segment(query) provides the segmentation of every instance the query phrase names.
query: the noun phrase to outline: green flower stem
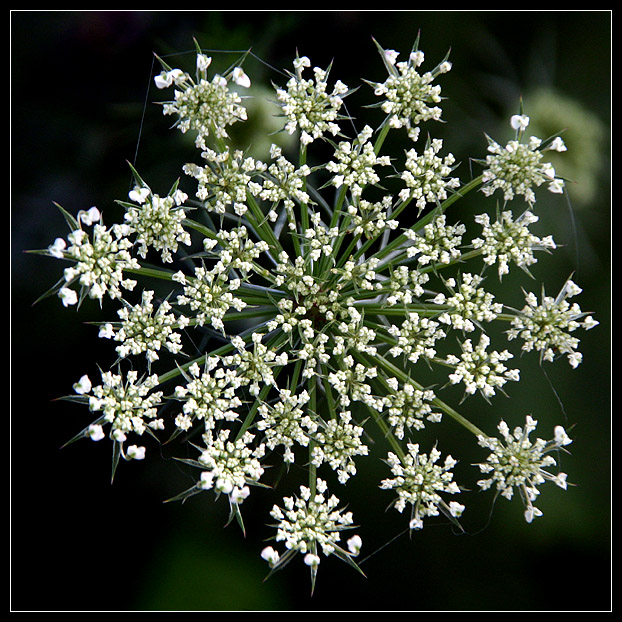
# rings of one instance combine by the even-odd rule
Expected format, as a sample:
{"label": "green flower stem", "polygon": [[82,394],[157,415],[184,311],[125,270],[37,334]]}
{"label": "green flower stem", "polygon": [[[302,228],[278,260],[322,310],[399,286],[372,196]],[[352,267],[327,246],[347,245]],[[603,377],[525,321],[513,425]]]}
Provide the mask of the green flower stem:
{"label": "green flower stem", "polygon": [[[418,231],[428,224],[439,215],[443,214],[447,209],[450,206],[460,198],[464,197],[467,193],[481,185],[483,178],[481,175],[474,179],[455,192],[438,206],[410,227],[410,231]],[[401,234],[382,249],[377,252],[372,256],[381,259],[393,251],[400,247],[407,238],[404,234]]]}
{"label": "green flower stem", "polygon": [[[236,440],[239,440],[253,423],[257,410],[261,402],[264,401],[270,389],[272,388],[271,385],[264,385],[251,406],[236,436]],[[276,375],[278,375],[278,371],[277,369]]]}
{"label": "green flower stem", "polygon": [[183,220],[184,224],[198,232],[208,238],[213,239],[217,239],[217,235],[215,231],[208,227],[198,222],[187,218]]}
{"label": "green flower stem", "polygon": [[334,207],[331,221],[330,228],[336,227],[339,221],[339,218],[341,214],[341,209],[347,193],[348,187],[344,184],[340,187]]}
{"label": "green flower stem", "polygon": [[172,281],[172,279],[174,272],[170,270],[142,266],[136,269],[132,268],[125,268],[125,272],[143,275],[141,276],[151,277],[168,281]]}
{"label": "green flower stem", "polygon": [[374,152],[377,157],[387,136],[391,128],[388,123],[384,123],[381,127],[380,131],[376,139],[374,146]]}
{"label": "green flower stem", "polygon": [[[300,203],[300,230],[301,237],[299,241],[296,238],[295,234],[290,236],[297,241],[296,251],[298,256],[305,256],[306,237],[305,239],[306,232],[309,227],[309,210],[308,205]],[[299,168],[301,168],[307,164],[307,146],[301,143],[299,153]],[[306,176],[302,176],[302,191],[307,193],[308,184]]]}
{"label": "green flower stem", "polygon": [[[301,205],[301,227],[303,238],[306,231],[309,226],[308,210],[306,205]],[[307,162],[307,146],[301,143],[299,154],[299,168],[302,168]],[[307,184],[306,177],[303,176],[302,183],[302,189],[304,193],[307,189]]]}
{"label": "green flower stem", "polygon": [[[390,427],[383,418],[379,412],[372,408],[367,408],[367,409],[375,423],[378,426],[382,433],[383,437],[387,439],[395,453],[402,459],[405,455],[401,444],[397,438],[396,439]],[[369,357],[357,351],[357,358],[369,368],[374,366],[372,361],[377,357]],[[341,364],[342,369],[345,369],[345,365]]]}
{"label": "green flower stem", "polygon": [[247,192],[247,204],[254,220],[253,226],[257,232],[261,235],[262,239],[269,244],[272,249],[278,254],[283,251],[283,248],[276,236],[272,228],[267,221],[266,217],[257,203],[254,196],[249,192]]}
{"label": "green flower stem", "polygon": [[268,282],[273,284],[277,281],[270,271],[253,261],[252,263],[253,271],[261,276]]}
{"label": "green flower stem", "polygon": [[372,418],[380,430],[383,437],[387,439],[396,455],[403,461],[405,457],[405,453],[401,444],[397,438],[394,435],[390,427],[376,410],[369,408]]}
{"label": "green flower stem", "polygon": [[300,376],[304,362],[302,359],[297,359],[294,365],[294,370],[293,368],[292,374],[289,381],[289,389],[292,393],[296,393],[298,389],[298,384]]}
{"label": "green flower stem", "polygon": [[249,295],[254,295],[262,298],[264,304],[271,304],[275,298],[281,298],[289,295],[285,291],[271,287],[260,285],[255,283],[251,283],[244,279],[236,292],[244,292]]}
{"label": "green flower stem", "polygon": [[330,413],[333,418],[336,418],[336,406],[331,386],[328,380],[328,372],[325,364],[320,364],[321,374],[323,381],[325,394],[329,413]]}
{"label": "green flower stem", "polygon": [[[337,227],[338,226],[341,213],[341,209],[347,193],[347,186],[342,185],[339,191],[333,211],[331,221],[329,228]],[[330,257],[322,255],[319,260],[319,271],[315,272],[323,275],[327,268],[328,263],[337,254],[339,247],[343,241],[344,235],[340,235],[334,243],[334,250]],[[347,227],[348,218],[344,227]],[[340,229],[340,233],[346,233]]]}
{"label": "green flower stem", "polygon": [[405,317],[410,313],[415,312],[426,317],[432,317],[439,314],[441,311],[450,309],[450,305],[426,305],[422,303],[417,305],[411,304],[406,305],[398,304],[392,306],[388,306],[384,303],[356,301],[353,306],[357,309],[364,312],[367,318],[369,315],[376,316],[392,316]]}
{"label": "green flower stem", "polygon": [[[311,498],[314,498],[316,493],[316,488],[317,468],[313,463],[313,450],[315,446],[315,442],[313,438],[309,439],[308,453],[309,457],[308,466],[308,481],[311,494]],[[308,380],[310,398],[309,403],[309,410],[316,415],[317,411],[317,387],[318,377],[317,374]]]}
{"label": "green flower stem", "polygon": [[[276,385],[269,384],[265,384],[260,391],[258,396],[254,400],[244,421],[240,429],[237,434],[236,438],[240,439],[253,422],[258,408],[260,404],[266,397],[271,388]],[[281,331],[277,331],[273,338],[266,343],[266,347],[271,350],[277,351],[286,340],[287,336]],[[274,380],[276,380],[284,367],[282,366],[273,368],[273,372]]]}
{"label": "green flower stem", "polygon": [[270,316],[274,310],[273,306],[264,305],[245,309],[242,311],[236,311],[225,314],[222,318],[223,321],[233,321],[254,318],[265,316]]}
{"label": "green flower stem", "polygon": [[[359,241],[361,237],[359,233],[350,243],[347,249],[341,256],[336,265],[337,268],[341,267],[347,261],[356,245]],[[332,215],[331,226],[336,226],[341,206],[343,202],[347,188],[343,185]],[[374,152],[377,156],[390,129],[389,124],[383,125],[374,145]],[[340,225],[340,232],[345,235],[347,227],[350,221],[349,215]],[[344,236],[340,236],[335,245],[335,250],[333,254],[337,255],[339,248],[343,242]],[[372,243],[378,238],[374,238],[371,242]]]}
{"label": "green flower stem", "polygon": [[[481,430],[462,415],[438,398],[436,398],[431,402],[476,436],[481,436],[488,437]],[[408,382],[420,390],[425,388],[410,377],[410,376],[380,355],[376,354],[374,358],[386,371],[392,374],[403,382]]]}
{"label": "green flower stem", "polygon": [[[344,265],[351,255],[361,238],[361,234],[356,234],[358,235],[354,236],[346,250],[342,254],[339,259],[336,263],[335,267],[340,269]],[[343,241],[343,236],[339,239]],[[345,231],[341,232],[346,236],[345,235]],[[341,242],[338,243],[341,244]]]}
{"label": "green flower stem", "polygon": [[[333,245],[332,257],[336,257],[343,242],[351,219],[351,215],[347,214],[339,224],[339,231],[340,235],[338,236]],[[336,267],[340,267],[346,261],[361,235],[356,235],[348,247],[341,257],[339,262],[337,262]],[[332,258],[322,257],[321,266],[325,270],[326,262]]]}

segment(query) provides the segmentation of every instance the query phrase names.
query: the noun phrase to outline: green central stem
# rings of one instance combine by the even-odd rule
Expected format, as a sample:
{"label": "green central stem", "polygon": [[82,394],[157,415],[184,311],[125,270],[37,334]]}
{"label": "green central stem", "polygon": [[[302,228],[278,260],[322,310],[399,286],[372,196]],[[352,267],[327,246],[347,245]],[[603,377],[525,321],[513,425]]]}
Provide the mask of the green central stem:
{"label": "green central stem", "polygon": [[[447,404],[438,398],[435,398],[432,403],[476,436],[480,436],[487,437],[487,435],[471,422]],[[384,370],[398,378],[402,383],[409,383],[419,390],[424,390],[424,387],[414,380],[407,374],[392,363],[384,358],[382,355],[376,354],[373,358]]]}

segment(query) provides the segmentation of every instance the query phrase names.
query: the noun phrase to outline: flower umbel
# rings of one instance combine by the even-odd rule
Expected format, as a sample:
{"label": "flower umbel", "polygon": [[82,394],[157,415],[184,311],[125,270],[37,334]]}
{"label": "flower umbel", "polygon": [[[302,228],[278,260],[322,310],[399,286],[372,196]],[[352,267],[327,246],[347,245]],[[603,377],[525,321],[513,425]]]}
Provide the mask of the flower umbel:
{"label": "flower umbel", "polygon": [[437,464],[441,457],[441,453],[435,448],[427,455],[419,452],[419,444],[407,443],[408,453],[401,458],[390,452],[387,459],[387,463],[390,467],[394,477],[382,481],[381,488],[387,490],[396,490],[397,498],[392,505],[401,513],[407,505],[411,505],[411,519],[409,525],[411,529],[422,529],[424,517],[439,515],[439,510],[452,517],[459,517],[462,513],[464,506],[455,502],[446,503],[439,493],[454,494],[460,493],[460,488],[453,479],[453,474],[451,470],[457,462],[450,456],[446,456],[443,464]]}
{"label": "flower umbel", "polygon": [[338,134],[340,130],[337,121],[344,117],[338,113],[343,105],[343,99],[348,93],[348,86],[337,80],[331,92],[328,83],[329,71],[318,67],[313,67],[314,78],[303,78],[303,70],[311,66],[310,59],[304,56],[296,58],[294,62],[295,74],[291,74],[285,88],[277,88],[276,93],[277,99],[287,120],[284,128],[290,135],[299,130],[301,144],[306,145],[327,134],[334,136]]}
{"label": "flower umbel", "polygon": [[577,303],[569,303],[567,299],[579,294],[582,290],[569,278],[555,299],[547,295],[543,291],[540,303],[534,293],[527,293],[525,297],[527,303],[520,312],[511,321],[512,328],[508,332],[508,339],[520,338],[524,341],[522,349],[526,351],[536,350],[541,353],[541,360],[552,361],[557,354],[565,354],[571,366],[576,368],[582,362],[582,354],[576,350],[579,344],[579,339],[569,334],[580,328],[588,330],[599,324],[587,313],[582,312]]}
{"label": "flower umbel", "polygon": [[538,438],[534,441],[529,440],[531,433],[535,431],[538,422],[528,415],[524,427],[516,427],[512,432],[504,421],[499,422],[498,430],[502,438],[479,437],[478,441],[481,446],[492,451],[485,462],[478,464],[481,472],[490,476],[477,482],[481,489],[486,490],[493,487],[506,499],[511,499],[516,489],[519,493],[525,507],[524,517],[527,522],[531,522],[534,518],[542,515],[541,511],[533,505],[540,492],[538,487],[547,481],[551,481],[563,489],[567,488],[567,475],[563,472],[553,475],[546,469],[557,465],[555,458],[551,454],[572,442],[562,426],[556,426],[554,439],[547,441]]}
{"label": "flower umbel", "polygon": [[[516,354],[535,352],[548,362],[563,354],[575,368],[582,359],[575,331],[599,323],[569,300],[582,291],[570,278],[556,298],[527,293],[523,310],[510,308],[515,278],[502,279],[514,265],[521,268],[514,277],[536,279],[536,251],[555,252],[552,236],[537,232],[536,192],[544,182],[556,194],[564,185],[544,159],[546,149],[565,149],[560,138],[523,140],[529,120],[522,110],[509,121],[517,136],[503,147],[491,140],[483,174],[471,179],[446,148],[452,137],[417,143],[423,125],[441,119],[440,86],[434,82],[452,68],[447,58],[425,73],[418,40],[405,62],[396,51],[377,47],[389,77],[383,82],[367,82],[385,119],[376,128],[345,113],[344,98],[352,91],[339,80],[329,87],[329,69],[314,67],[309,58],[297,54],[283,86],[274,86],[285,132],[294,136],[294,151],[274,145],[259,159],[234,146],[228,130],[247,119],[244,102],[251,80],[243,66],[247,53],[219,74],[197,43],[196,63],[190,72],[163,64],[154,87],[174,91],[162,112],[176,117],[175,128],[194,137],[195,159],[187,161],[167,192],[158,195],[132,167],[134,183],[127,199],[117,202],[124,210],[121,223],[104,226],[101,210],[94,206],[73,217],[60,207],[71,232],[39,252],[70,264],[52,290],[66,307],[97,301],[99,313],[117,313],[97,321],[100,336],[113,342],[115,367],[101,372],[102,383],[96,386],[83,374],[67,399],[87,405],[94,418],[74,439],[111,440],[114,474],[120,459],[147,465],[161,453],[127,439],[133,435],[164,446],[195,472],[191,487],[173,498],[181,501],[199,493],[227,499],[230,517],[245,531],[242,510],[253,489],[268,496],[274,488],[301,491],[272,506],[276,545],[263,547],[260,554],[274,572],[299,555],[310,570],[313,587],[323,559],[334,555],[360,572],[354,560],[363,545],[358,533],[344,541],[341,531],[354,529],[353,508],[369,500],[356,498],[367,461],[385,458],[392,475],[370,486],[370,495],[391,490],[399,515],[409,508],[408,529],[413,534],[442,515],[458,528],[469,486],[454,481],[455,458],[440,455],[441,435],[465,431],[467,439],[490,450],[479,485],[510,498],[516,489],[523,498],[528,521],[541,513],[533,504],[543,481],[566,485],[566,475],[548,472],[555,463],[551,453],[571,442],[559,426],[553,441],[529,440],[535,420],[510,433],[507,423],[499,424],[500,439],[491,438],[458,410],[466,399],[488,403],[520,381],[520,371],[509,366]],[[455,208],[462,198],[480,188],[481,214]],[[386,153],[389,131],[413,144],[399,153]],[[504,207],[510,199],[526,202],[523,211]],[[487,198],[499,189],[504,197],[500,206]],[[454,406],[456,388],[464,389],[462,400]],[[429,450],[428,433],[438,437]]]}
{"label": "flower umbel", "polygon": [[[522,195],[527,203],[531,206],[536,202],[536,196],[533,188],[548,182],[548,190],[554,193],[562,193],[564,189],[564,181],[556,176],[553,166],[549,163],[543,162],[545,148],[562,151],[566,148],[563,142],[559,137],[545,147],[541,138],[531,136],[526,144],[518,139],[509,141],[506,145],[502,146],[488,136],[490,155],[486,157],[482,191],[486,196],[490,196],[497,190],[501,190],[505,201],[510,201],[517,195]],[[512,119],[512,126],[521,137],[529,121],[527,117],[520,117],[515,115]]]}
{"label": "flower umbel", "polygon": [[310,566],[313,586],[320,561],[320,553],[325,556],[335,555],[356,567],[351,558],[357,554],[361,547],[360,539],[348,541],[347,550],[341,546],[341,532],[353,528],[353,517],[351,512],[344,512],[339,507],[340,501],[333,493],[329,496],[326,482],[318,477],[313,487],[300,486],[300,496],[283,498],[283,508],[275,504],[270,513],[276,524],[277,533],[275,538],[277,542],[284,542],[286,552],[282,557],[271,547],[264,549],[262,555],[275,570],[287,564],[295,553],[303,554],[305,564]]}

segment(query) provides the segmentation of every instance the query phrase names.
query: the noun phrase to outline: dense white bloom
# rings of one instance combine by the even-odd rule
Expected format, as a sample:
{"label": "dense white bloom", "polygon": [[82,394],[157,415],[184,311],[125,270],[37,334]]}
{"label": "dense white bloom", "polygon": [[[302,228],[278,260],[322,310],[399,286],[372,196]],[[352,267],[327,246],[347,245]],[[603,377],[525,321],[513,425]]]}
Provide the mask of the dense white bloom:
{"label": "dense white bloom", "polygon": [[247,483],[256,485],[265,471],[260,461],[266,451],[263,443],[253,447],[254,435],[247,432],[240,438],[236,440],[229,440],[230,430],[225,429],[215,434],[210,430],[203,435],[205,446],[198,460],[201,465],[210,474],[206,477],[201,476],[201,489],[214,488],[216,492],[237,496],[240,490],[245,489]]}
{"label": "dense white bloom", "polygon": [[525,520],[529,522],[543,513],[533,503],[540,493],[538,486],[550,480],[563,489],[567,488],[567,475],[561,472],[554,476],[546,469],[556,466],[557,462],[550,453],[572,443],[562,426],[556,426],[554,440],[546,441],[538,438],[534,441],[529,440],[530,435],[536,428],[538,422],[528,415],[524,427],[516,427],[512,432],[504,420],[499,423],[498,428],[501,438],[479,436],[478,441],[479,445],[490,450],[490,454],[485,462],[477,465],[482,473],[488,475],[487,479],[480,480],[478,484],[483,491],[494,486],[498,493],[510,500],[517,489],[525,506]]}
{"label": "dense white bloom", "polygon": [[124,270],[139,268],[139,263],[130,253],[133,244],[127,237],[127,230],[122,226],[114,225],[109,229],[102,224],[94,224],[92,231],[92,241],[87,232],[80,229],[73,230],[67,237],[69,246],[57,239],[49,251],[50,255],[70,261],[74,264],[64,270],[64,278],[66,285],[58,291],[64,306],[78,304],[78,295],[71,286],[76,285],[91,298],[102,300],[106,294],[114,299],[122,296],[121,288],[132,290],[136,284],[136,280],[124,278]]}
{"label": "dense white bloom", "polygon": [[530,211],[526,210],[514,221],[512,211],[504,210],[498,216],[496,222],[491,224],[489,215],[485,213],[475,217],[475,221],[482,226],[482,237],[477,237],[472,240],[473,247],[482,251],[484,262],[488,265],[498,264],[498,273],[500,277],[509,273],[509,264],[514,263],[525,270],[537,261],[533,253],[540,250],[550,251],[555,249],[556,245],[551,236],[540,238],[530,232],[528,227],[540,219]]}
{"label": "dense white bloom", "polygon": [[[510,201],[517,195],[522,195],[528,204],[532,205],[537,201],[533,188],[548,182],[550,191],[556,193],[563,192],[564,186],[563,180],[557,177],[554,169],[550,163],[543,162],[542,140],[532,135],[526,144],[518,140],[511,140],[503,147],[488,136],[488,150],[491,155],[486,156],[486,168],[483,173],[484,184],[481,191],[487,196],[491,196],[496,190],[501,190],[505,201]],[[563,143],[555,142],[553,148],[557,150],[563,149]],[[521,123],[513,123],[513,127]]]}
{"label": "dense white bloom", "polygon": [[237,494],[237,490],[245,488],[247,483],[257,484],[265,469],[261,466],[261,459],[266,451],[263,443],[253,447],[254,435],[248,432],[235,441],[229,440],[230,430],[222,430],[216,435],[210,430],[203,435],[205,446],[198,460],[209,473],[215,490],[228,495],[232,493]]}
{"label": "dense white bloom", "polygon": [[205,430],[213,430],[219,421],[235,421],[239,416],[237,410],[243,404],[236,392],[242,383],[234,371],[225,368],[218,357],[207,357],[203,367],[195,363],[188,368],[188,374],[184,374],[188,383],[175,387],[174,396],[183,402],[182,414],[178,415],[175,421],[178,428],[185,430],[189,429],[195,419],[202,419]]}
{"label": "dense white bloom", "polygon": [[399,221],[395,219],[391,218],[392,204],[393,198],[389,195],[385,195],[380,201],[372,202],[362,199],[348,207],[348,213],[352,221],[352,226],[354,234],[363,236],[369,239],[375,238],[385,231],[394,230],[398,227]]}
{"label": "dense white bloom", "polygon": [[316,443],[313,448],[311,463],[319,467],[323,463],[328,463],[333,470],[337,471],[339,482],[344,483],[351,477],[356,475],[356,466],[353,457],[361,455],[368,455],[368,447],[361,440],[364,430],[361,426],[351,423],[351,414],[348,410],[340,413],[338,419],[333,419],[322,423],[315,437]]}
{"label": "dense white bloom", "polygon": [[[270,513],[277,522],[276,526],[277,530],[276,541],[284,543],[287,550],[299,552],[305,556],[310,553],[314,556],[310,561],[317,565],[319,561],[319,552],[326,556],[333,554],[343,557],[353,555],[340,546],[340,532],[353,526],[353,517],[351,512],[344,512],[338,507],[341,501],[334,495],[328,495],[326,482],[317,477],[314,494],[307,486],[300,486],[300,494],[296,497],[284,497],[282,508],[275,504]],[[272,563],[276,555],[269,549],[263,556]]]}
{"label": "dense white bloom", "polygon": [[[223,275],[229,274],[232,270],[246,275],[255,269],[255,261],[264,253],[269,251],[269,245],[263,240],[256,242],[252,240],[246,227],[242,226],[219,231],[214,238],[209,240],[210,244],[205,246],[207,253],[212,255],[218,260],[212,270],[212,274]],[[234,288],[237,283],[236,279],[229,279],[230,286]]]}
{"label": "dense white bloom", "polygon": [[209,321],[216,330],[224,332],[223,316],[232,308],[239,311],[246,307],[246,303],[232,293],[240,286],[239,281],[227,279],[226,275],[220,272],[207,271],[204,267],[198,266],[194,269],[194,276],[186,276],[182,271],[173,275],[173,279],[183,285],[183,294],[179,294],[177,298],[177,305],[188,305],[194,313],[194,319],[197,324],[202,326]]}
{"label": "dense white bloom", "polygon": [[407,430],[422,430],[425,425],[424,420],[436,423],[441,422],[442,414],[434,411],[431,405],[436,396],[431,389],[418,389],[410,382],[406,382],[401,386],[397,378],[388,378],[386,382],[390,389],[384,396],[384,406],[388,422],[392,427],[394,434],[398,439],[403,440]]}
{"label": "dense white bloom", "polygon": [[396,343],[388,352],[394,357],[403,355],[412,363],[417,363],[420,357],[431,359],[436,355],[436,341],[445,337],[446,333],[439,327],[439,323],[426,317],[421,317],[417,312],[410,312],[399,326],[394,324],[388,329],[388,333],[395,339]]}
{"label": "dense white bloom", "polygon": [[369,126],[365,126],[353,142],[340,142],[334,154],[335,160],[327,163],[326,168],[329,172],[333,173],[332,184],[339,188],[344,185],[349,188],[354,199],[359,199],[365,185],[376,185],[381,179],[374,170],[374,166],[388,166],[391,159],[387,156],[377,156],[374,150],[373,144],[369,142],[373,132]]}
{"label": "dense white bloom", "polygon": [[439,215],[432,222],[424,226],[422,234],[410,229],[404,232],[406,236],[412,243],[407,250],[407,257],[417,257],[418,262],[422,267],[433,263],[447,264],[458,259],[461,255],[460,246],[462,242],[462,237],[466,231],[466,227],[461,224],[452,225],[447,223],[445,215]]}
{"label": "dense white bloom", "polygon": [[588,313],[582,312],[578,303],[568,303],[568,299],[578,294],[582,291],[573,281],[568,280],[555,298],[548,296],[543,292],[540,300],[532,293],[527,293],[525,297],[527,303],[523,308],[511,321],[512,328],[507,333],[510,340],[520,337],[524,342],[522,348],[525,352],[535,350],[540,352],[541,360],[552,361],[556,355],[566,355],[572,367],[577,367],[581,363],[582,355],[577,350],[580,340],[570,334],[580,328],[588,330],[599,324]]}
{"label": "dense white bloom", "polygon": [[249,389],[252,395],[258,395],[261,385],[275,385],[273,368],[286,365],[288,361],[287,351],[279,353],[267,347],[262,340],[264,336],[260,333],[252,333],[250,349],[241,337],[231,338],[237,352],[222,358],[225,364],[234,368],[238,376]]}
{"label": "dense white bloom", "polygon": [[401,458],[392,452],[388,454],[387,463],[391,469],[393,477],[382,481],[381,488],[385,490],[395,490],[397,498],[392,504],[401,514],[408,504],[412,506],[411,520],[409,524],[411,529],[421,529],[423,525],[423,519],[432,516],[438,516],[440,510],[457,518],[464,508],[459,504],[448,506],[442,498],[441,493],[452,494],[460,493],[460,489],[454,480],[452,470],[456,462],[450,455],[446,456],[443,464],[437,464],[441,457],[441,453],[435,447],[428,455],[419,452],[419,444],[407,443],[408,452]]}
{"label": "dense white bloom", "polygon": [[281,148],[273,144],[270,150],[270,155],[273,161],[268,167],[264,177],[259,195],[262,200],[269,201],[276,207],[282,201],[287,211],[290,229],[296,229],[296,217],[293,211],[295,202],[305,205],[312,203],[305,189],[305,180],[311,173],[310,167],[306,164],[296,168],[282,153]]}
{"label": "dense white bloom", "polygon": [[[179,89],[174,91],[174,100],[164,104],[163,111],[165,115],[173,115],[177,117],[175,125],[183,134],[191,130],[197,131],[197,145],[202,145],[205,138],[213,135],[220,138],[228,137],[227,128],[237,122],[247,120],[246,110],[242,104],[242,99],[229,85],[227,77],[216,74],[209,80],[205,72],[211,61],[205,55],[199,54],[197,60],[200,78],[196,84],[190,75],[177,69],[161,74],[156,79],[157,88],[165,88],[175,84]],[[235,83],[244,86],[251,86],[248,78],[239,67],[233,71],[232,78]]]}
{"label": "dense white bloom", "polygon": [[125,220],[139,245],[138,253],[141,257],[145,258],[150,247],[161,253],[162,261],[168,263],[172,262],[172,253],[176,252],[180,242],[188,246],[191,242],[189,233],[183,229],[183,222],[185,218],[185,211],[181,206],[187,198],[184,193],[178,192],[164,198],[150,192],[145,196],[142,192],[139,196],[142,200],[140,205],[124,204],[126,209]]}
{"label": "dense white bloom", "polygon": [[219,153],[211,149],[204,149],[201,154],[202,158],[208,163],[202,167],[195,164],[186,164],[183,168],[184,172],[198,181],[196,196],[203,202],[206,209],[222,215],[231,207],[235,213],[241,216],[247,211],[247,191],[259,193],[260,187],[257,183],[251,183],[253,175],[265,170],[265,165],[251,157],[245,157],[241,151],[237,150],[232,152],[228,149]]}
{"label": "dense white bloom", "polygon": [[156,310],[153,305],[154,291],[148,289],[142,293],[141,303],[133,306],[126,304],[117,311],[121,322],[117,330],[110,324],[106,324],[103,331],[100,331],[100,335],[122,343],[115,349],[121,358],[146,352],[147,361],[152,362],[159,359],[159,350],[164,347],[173,354],[178,353],[182,350],[181,335],[175,330],[185,328],[190,321],[183,315],[177,316],[171,312],[172,307],[168,301],[162,301]]}
{"label": "dense white bloom", "polygon": [[448,376],[451,384],[464,383],[466,394],[473,394],[478,390],[486,399],[496,394],[496,390],[504,386],[508,380],[519,381],[519,370],[506,368],[504,362],[514,357],[508,350],[487,352],[491,339],[486,333],[482,333],[478,344],[474,346],[470,338],[461,344],[462,350],[460,357],[453,355],[448,355],[446,360],[449,365],[455,366],[455,371]]}
{"label": "dense white bloom", "polygon": [[478,286],[484,281],[482,276],[465,272],[461,274],[459,282],[452,278],[446,280],[445,285],[451,294],[448,296],[440,292],[432,301],[442,308],[448,307],[438,317],[439,322],[452,326],[456,329],[471,332],[475,330],[477,326],[481,326],[481,322],[491,322],[503,311],[503,305],[494,301],[495,296]]}
{"label": "dense white bloom", "polygon": [[424,286],[429,280],[429,274],[410,268],[406,265],[391,266],[390,275],[383,285],[390,292],[386,299],[387,305],[392,306],[401,303],[407,305],[412,304],[416,299],[421,298],[424,293]]}
{"label": "dense white bloom", "polygon": [[402,201],[415,200],[416,204],[420,211],[424,209],[428,203],[438,204],[448,197],[448,192],[460,186],[460,180],[455,177],[449,177],[455,163],[454,155],[449,154],[443,158],[437,156],[442,147],[444,141],[437,139],[428,142],[423,152],[420,156],[414,148],[409,150],[406,155],[405,169],[401,174],[401,179],[406,183],[406,187],[399,194]]}
{"label": "dense white bloom", "polygon": [[84,391],[84,381],[79,388],[83,393],[88,394],[90,412],[102,412],[104,422],[111,424],[111,433],[119,432],[125,435],[131,431],[141,436],[148,428],[159,429],[163,426],[162,420],[157,418],[157,409],[162,400],[163,392],[159,391],[150,392],[158,385],[158,375],[153,375],[139,380],[137,371],[129,371],[126,376],[125,381],[121,374],[115,374],[111,372],[102,372],[102,385],[95,386],[88,392]]}
{"label": "dense white bloom", "polygon": [[328,377],[328,381],[335,391],[337,395],[338,402],[343,409],[347,409],[353,402],[361,402],[373,409],[378,410],[382,410],[382,400],[376,397],[373,393],[370,381],[377,376],[377,371],[376,367],[368,367],[360,363],[355,363],[353,356],[349,355],[343,358],[343,368],[334,372],[329,373]]}
{"label": "dense white bloom", "polygon": [[306,390],[295,396],[289,389],[284,389],[279,392],[279,398],[273,403],[262,402],[257,409],[262,418],[257,424],[257,429],[264,432],[266,446],[272,450],[282,445],[284,450],[283,459],[285,463],[293,463],[296,459],[292,448],[296,445],[307,447],[318,426],[316,420],[304,409],[310,398]]}
{"label": "dense white bloom", "polygon": [[299,130],[301,144],[307,145],[328,133],[334,136],[340,132],[337,122],[340,118],[339,111],[343,104],[343,98],[347,95],[348,87],[340,81],[336,82],[331,92],[327,84],[328,71],[317,67],[313,67],[314,79],[306,79],[302,77],[302,68],[310,66],[307,57],[295,61],[296,74],[291,76],[287,83],[285,88],[278,88],[276,92],[278,102],[285,116],[288,120],[284,128],[290,135]]}
{"label": "dense white bloom", "polygon": [[418,69],[425,59],[421,51],[411,53],[407,62],[391,62],[386,66],[390,70],[389,75],[383,83],[373,83],[375,95],[382,98],[381,108],[388,116],[388,121],[391,127],[396,128],[405,127],[412,139],[418,138],[418,126],[425,121],[434,120],[440,120],[442,112],[438,105],[441,101],[441,86],[431,84],[439,73],[445,73],[451,69],[451,63],[445,62],[433,72],[419,73]]}

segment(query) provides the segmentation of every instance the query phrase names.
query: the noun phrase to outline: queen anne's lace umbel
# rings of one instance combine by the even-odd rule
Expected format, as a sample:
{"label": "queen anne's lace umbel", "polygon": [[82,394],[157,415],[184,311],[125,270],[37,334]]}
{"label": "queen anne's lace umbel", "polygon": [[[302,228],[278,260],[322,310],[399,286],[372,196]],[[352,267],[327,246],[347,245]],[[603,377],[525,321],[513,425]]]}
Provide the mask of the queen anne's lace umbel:
{"label": "queen anne's lace umbel", "polygon": [[[504,304],[504,292],[489,292],[488,270],[496,283],[516,267],[520,277],[536,277],[537,251],[557,249],[552,237],[537,232],[536,191],[544,182],[555,194],[565,188],[545,159],[547,149],[565,150],[562,140],[523,139],[530,120],[522,114],[510,118],[517,135],[504,146],[490,139],[482,175],[463,183],[457,173],[459,164],[441,141],[431,136],[424,145],[417,144],[422,123],[440,121],[442,100],[436,80],[452,68],[447,59],[423,73],[424,54],[415,46],[404,63],[397,52],[378,47],[388,78],[371,84],[377,108],[386,116],[375,131],[368,123],[346,135],[359,120],[344,117],[344,100],[351,91],[339,80],[329,87],[329,70],[311,66],[309,58],[297,55],[285,85],[276,87],[276,110],[283,118],[283,130],[298,140],[298,154],[273,143],[263,161],[229,145],[229,129],[247,119],[243,95],[251,81],[239,65],[210,77],[211,59],[197,49],[195,75],[166,65],[154,81],[157,89],[174,89],[162,112],[176,117],[176,128],[194,136],[198,155],[165,195],[157,194],[132,168],[135,184],[124,202],[124,223],[105,227],[98,208],[64,215],[71,229],[66,239],[59,238],[43,252],[70,264],[53,290],[66,307],[110,298],[119,304],[118,321],[100,321],[100,337],[112,340],[119,360],[95,387],[86,373],[74,386],[72,400],[85,403],[96,418],[75,437],[112,441],[114,469],[120,459],[141,460],[159,453],[133,443],[132,436],[187,443],[179,459],[196,470],[195,484],[176,498],[209,492],[228,498],[231,516],[244,528],[241,507],[252,491],[293,486],[301,492],[272,507],[276,547],[266,546],[260,554],[274,572],[301,553],[314,583],[322,556],[336,556],[360,571],[354,560],[363,544],[358,533],[343,541],[341,531],[353,529],[357,497],[341,502],[352,479],[361,477],[361,461],[385,457],[391,475],[373,483],[400,514],[410,509],[409,528],[417,531],[441,514],[458,528],[467,488],[455,481],[455,458],[442,456],[435,444],[426,450],[421,430],[441,435],[449,417],[454,436],[461,425],[491,455],[478,466],[487,477],[477,483],[509,498],[518,490],[525,504],[527,521],[541,513],[533,504],[542,483],[551,480],[565,489],[567,476],[547,471],[556,464],[549,452],[570,443],[559,425],[553,442],[529,441],[535,420],[511,433],[506,423],[499,424],[500,440],[488,435],[449,404],[459,386],[465,399],[491,399],[521,379],[512,345],[522,342],[518,354],[536,351],[545,362],[565,355],[574,368],[581,360],[577,331],[598,324],[571,299],[582,291],[569,279],[556,298],[526,293],[526,304],[520,311]],[[478,187],[482,192],[482,213],[452,211],[451,206]],[[399,132],[414,143],[399,156],[382,152],[388,132]],[[306,163],[315,141],[321,141],[330,154],[323,165]],[[478,424],[487,429],[497,424],[482,417]],[[485,199],[500,189],[503,202]],[[143,278],[147,283],[141,293],[133,293]]]}

